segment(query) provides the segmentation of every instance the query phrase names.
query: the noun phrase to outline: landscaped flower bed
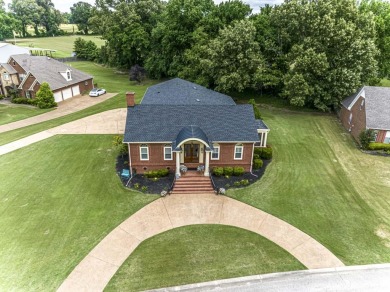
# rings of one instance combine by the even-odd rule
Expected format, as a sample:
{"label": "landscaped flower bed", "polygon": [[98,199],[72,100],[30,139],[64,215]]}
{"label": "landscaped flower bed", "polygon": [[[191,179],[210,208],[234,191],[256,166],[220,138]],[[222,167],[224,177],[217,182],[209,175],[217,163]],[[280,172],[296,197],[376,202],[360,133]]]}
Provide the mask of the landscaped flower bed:
{"label": "landscaped flower bed", "polygon": [[241,176],[227,175],[218,176],[212,175],[213,180],[216,187],[217,188],[224,188],[224,189],[244,187],[254,183],[262,177],[264,173],[266,168],[271,161],[272,160],[263,160],[263,165],[260,169],[254,170],[253,169],[253,174],[249,173],[245,173]]}

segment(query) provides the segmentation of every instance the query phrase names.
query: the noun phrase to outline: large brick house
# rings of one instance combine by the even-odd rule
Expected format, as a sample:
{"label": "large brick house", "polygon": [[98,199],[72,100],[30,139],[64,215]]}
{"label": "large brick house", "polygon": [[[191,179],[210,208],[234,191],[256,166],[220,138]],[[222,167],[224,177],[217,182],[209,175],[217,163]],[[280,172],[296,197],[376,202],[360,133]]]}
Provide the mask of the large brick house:
{"label": "large brick house", "polygon": [[347,98],[342,101],[342,107],[340,113],[340,118],[343,125],[351,134],[356,139],[354,140],[359,141],[359,134],[366,129],[371,129],[375,131],[375,141],[379,143],[390,143],[390,88],[386,87],[381,87],[365,86],[357,91],[356,93]]}
{"label": "large brick house", "polygon": [[204,175],[208,177],[210,168],[217,166],[241,166],[248,172],[252,171],[252,164],[254,147],[267,147],[268,127],[260,120],[256,120],[252,105],[237,105],[231,97],[181,79],[177,78],[148,88],[141,103],[136,106],[134,93],[127,93],[127,99],[128,107],[124,143],[128,143],[130,172],[142,173],[149,170],[165,168],[175,171],[176,176],[180,176],[180,166],[185,165],[188,169],[195,168],[201,165],[204,167]]}
{"label": "large brick house", "polygon": [[8,95],[9,89],[16,86],[21,96],[28,98],[35,98],[37,92],[43,82],[47,82],[54,94],[55,101],[59,102],[80,94],[85,91],[90,91],[93,87],[93,77],[56,60],[46,56],[32,56],[25,54],[20,54],[11,56],[6,64],[0,64],[0,79],[2,86],[1,90],[4,95]]}

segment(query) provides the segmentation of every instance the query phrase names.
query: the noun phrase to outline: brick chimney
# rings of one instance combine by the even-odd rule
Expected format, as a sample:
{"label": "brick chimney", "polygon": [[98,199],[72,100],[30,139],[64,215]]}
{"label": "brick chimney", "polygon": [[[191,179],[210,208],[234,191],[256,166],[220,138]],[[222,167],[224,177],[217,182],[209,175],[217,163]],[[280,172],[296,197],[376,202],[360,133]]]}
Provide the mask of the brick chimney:
{"label": "brick chimney", "polygon": [[135,105],[135,92],[127,92],[126,94],[127,106],[130,107],[134,107]]}

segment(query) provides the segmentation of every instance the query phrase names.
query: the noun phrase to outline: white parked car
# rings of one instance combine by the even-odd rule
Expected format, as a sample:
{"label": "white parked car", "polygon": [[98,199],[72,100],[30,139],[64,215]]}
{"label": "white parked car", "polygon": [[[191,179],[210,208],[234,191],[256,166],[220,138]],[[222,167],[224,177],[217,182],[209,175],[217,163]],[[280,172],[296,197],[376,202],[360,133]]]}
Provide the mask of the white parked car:
{"label": "white parked car", "polygon": [[106,93],[106,90],[104,89],[98,88],[94,88],[90,91],[89,96],[94,97],[102,95]]}

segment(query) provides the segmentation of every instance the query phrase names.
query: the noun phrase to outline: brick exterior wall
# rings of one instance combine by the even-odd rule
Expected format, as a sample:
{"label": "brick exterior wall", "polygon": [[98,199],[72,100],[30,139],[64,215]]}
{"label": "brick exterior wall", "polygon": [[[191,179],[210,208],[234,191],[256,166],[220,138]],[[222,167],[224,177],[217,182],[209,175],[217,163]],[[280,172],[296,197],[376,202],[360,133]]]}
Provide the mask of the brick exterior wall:
{"label": "brick exterior wall", "polygon": [[[33,83],[34,83],[36,79],[33,75],[29,75],[27,79],[24,83],[21,90],[21,94],[23,97],[27,97],[26,94],[27,91],[29,91],[29,89]],[[31,92],[30,90],[30,96],[31,98],[35,98],[36,94],[36,92]],[[34,88],[36,87],[35,85]]]}
{"label": "brick exterior wall", "polygon": [[[176,166],[176,153],[173,153],[173,160],[164,160],[164,147],[165,143],[148,143],[149,151],[149,161],[140,160],[140,144],[130,144],[130,153],[129,153],[132,169],[135,169],[136,173],[142,174],[146,171],[164,168],[168,168],[174,173]],[[243,160],[234,160],[234,150],[236,143],[220,143],[220,160],[211,160],[211,153],[210,156],[210,171],[215,166],[240,166],[244,168],[247,173],[251,170],[251,165],[253,149],[253,143],[247,143],[243,144]],[[204,164],[204,160],[203,162],[199,162],[199,164]]]}
{"label": "brick exterior wall", "polygon": [[[9,60],[8,64],[12,65],[12,66],[18,73],[19,74],[26,74],[25,70],[16,62],[13,58],[9,58],[11,59]],[[14,62],[15,61],[15,65]]]}
{"label": "brick exterior wall", "polygon": [[[359,97],[359,98],[352,107],[350,111],[347,108],[343,107],[342,108],[340,112],[340,118],[341,122],[346,130],[349,131],[356,141],[359,141],[359,136],[362,131],[366,129],[366,118],[365,103],[361,107],[362,101],[364,99],[363,97]],[[352,114],[352,119],[350,123],[349,121],[351,112]]]}

